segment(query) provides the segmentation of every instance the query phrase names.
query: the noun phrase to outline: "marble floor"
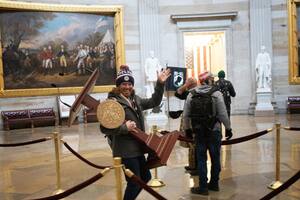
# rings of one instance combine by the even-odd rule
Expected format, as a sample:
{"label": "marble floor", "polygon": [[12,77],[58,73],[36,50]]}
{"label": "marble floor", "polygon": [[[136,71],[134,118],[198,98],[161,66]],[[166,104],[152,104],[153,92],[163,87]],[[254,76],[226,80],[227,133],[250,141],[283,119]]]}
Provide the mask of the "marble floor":
{"label": "marble floor", "polygon": [[[259,199],[271,191],[267,186],[275,179],[275,130],[261,137],[242,143],[229,146],[223,146],[221,158],[222,168],[219,192],[210,192],[209,196],[194,195],[190,193],[190,188],[197,184],[197,177],[190,176],[184,169],[188,161],[188,150],[177,144],[173,150],[167,166],[158,168],[158,177],[167,185],[156,189],[161,195],[170,200],[191,200],[195,199],[224,200],[252,200]],[[55,154],[53,140],[27,146],[0,148],[0,200],[11,200],[32,199],[40,197],[50,196],[56,189],[56,179]],[[110,149],[103,134],[101,134],[97,123],[74,125],[70,128],[66,126],[46,127],[31,129],[23,129],[7,131],[0,131],[0,143],[11,143],[22,142],[50,136],[56,131],[60,133],[64,141],[85,158],[98,165],[112,165],[113,162]],[[231,118],[234,137],[240,137],[273,127],[275,123],[279,123],[283,126],[300,126],[300,115],[277,115],[273,117],[256,117],[245,115],[235,115]],[[300,170],[300,131],[288,131],[281,128],[280,169],[280,181],[284,182]],[[82,162],[72,154],[62,144],[61,149],[61,185],[64,190],[76,185],[97,174],[98,170]],[[104,177],[93,184],[64,199],[72,200],[116,200],[115,180],[114,171],[110,171]],[[274,199],[291,200],[300,199],[300,179]],[[170,120],[165,128],[172,130],[179,129],[179,120]],[[143,200],[154,199],[151,195],[143,190],[137,199]],[[123,177],[123,190],[126,183]]]}

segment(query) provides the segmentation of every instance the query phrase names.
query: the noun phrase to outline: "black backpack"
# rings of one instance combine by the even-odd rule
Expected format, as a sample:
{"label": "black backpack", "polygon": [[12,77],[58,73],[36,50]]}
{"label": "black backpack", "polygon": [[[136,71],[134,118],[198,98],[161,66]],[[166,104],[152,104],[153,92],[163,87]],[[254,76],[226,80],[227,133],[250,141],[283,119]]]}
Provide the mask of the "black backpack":
{"label": "black backpack", "polygon": [[229,90],[228,85],[229,87],[229,82],[228,82],[224,80],[221,80],[217,82],[218,88],[219,86],[219,90],[223,95],[224,101],[227,107],[231,102],[230,94]]}
{"label": "black backpack", "polygon": [[219,89],[217,87],[213,87],[206,93],[199,93],[194,90],[191,91],[192,96],[191,103],[191,112],[190,116],[192,124],[193,129],[205,128],[206,129],[210,131],[212,130],[216,122],[217,122],[216,113],[214,106],[212,94],[213,93]]}

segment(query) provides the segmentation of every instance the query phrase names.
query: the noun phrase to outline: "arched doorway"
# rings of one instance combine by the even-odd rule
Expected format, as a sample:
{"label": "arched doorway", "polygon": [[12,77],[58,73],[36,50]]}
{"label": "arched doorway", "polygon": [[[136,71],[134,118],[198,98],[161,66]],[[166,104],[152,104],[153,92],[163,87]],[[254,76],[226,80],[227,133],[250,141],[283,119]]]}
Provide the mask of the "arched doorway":
{"label": "arched doorway", "polygon": [[194,77],[198,80],[198,74],[206,71],[210,71],[214,74],[216,74],[221,70],[227,71],[226,66],[227,66],[226,61],[226,54],[225,31],[210,31],[206,32],[183,32],[184,54],[184,64],[187,69],[187,77]]}

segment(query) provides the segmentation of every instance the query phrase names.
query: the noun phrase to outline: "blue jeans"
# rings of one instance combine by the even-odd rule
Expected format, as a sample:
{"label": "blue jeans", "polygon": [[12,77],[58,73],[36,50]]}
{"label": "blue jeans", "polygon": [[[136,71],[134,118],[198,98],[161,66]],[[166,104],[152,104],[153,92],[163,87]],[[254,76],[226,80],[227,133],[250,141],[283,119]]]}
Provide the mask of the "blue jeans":
{"label": "blue jeans", "polygon": [[[125,166],[126,168],[131,170],[135,175],[139,177],[146,183],[151,179],[151,174],[149,169],[145,167],[146,163],[146,160],[144,156],[145,155],[137,157],[129,158],[122,158],[122,162]],[[131,181],[126,177],[127,185],[124,196],[123,200],[134,200],[138,195],[141,191],[142,188],[137,184],[136,183]]]}
{"label": "blue jeans", "polygon": [[210,183],[213,184],[218,184],[220,171],[221,171],[220,154],[221,146],[221,142],[222,136],[220,130],[215,130],[211,132],[208,131],[202,128],[200,128],[195,130],[196,148],[196,153],[198,161],[199,181],[199,185],[200,189],[207,189],[207,180],[208,182],[207,173],[207,149],[209,152],[209,156],[210,154],[212,164],[211,165],[211,178]]}

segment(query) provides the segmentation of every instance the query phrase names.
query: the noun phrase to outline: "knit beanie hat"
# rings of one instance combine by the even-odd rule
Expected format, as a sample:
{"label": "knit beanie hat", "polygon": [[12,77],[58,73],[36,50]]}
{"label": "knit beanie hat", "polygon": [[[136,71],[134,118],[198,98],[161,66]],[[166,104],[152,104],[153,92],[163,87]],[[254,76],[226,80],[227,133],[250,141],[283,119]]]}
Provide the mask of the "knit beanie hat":
{"label": "knit beanie hat", "polygon": [[225,78],[225,72],[222,70],[218,72],[218,77],[221,78]]}
{"label": "knit beanie hat", "polygon": [[132,83],[133,86],[134,84],[134,79],[132,75],[132,72],[127,65],[122,65],[120,66],[120,70],[117,74],[116,82],[116,86],[118,86],[122,83],[124,82],[128,82]]}

